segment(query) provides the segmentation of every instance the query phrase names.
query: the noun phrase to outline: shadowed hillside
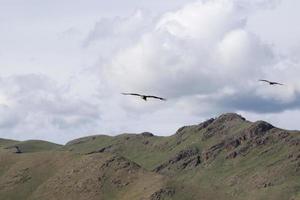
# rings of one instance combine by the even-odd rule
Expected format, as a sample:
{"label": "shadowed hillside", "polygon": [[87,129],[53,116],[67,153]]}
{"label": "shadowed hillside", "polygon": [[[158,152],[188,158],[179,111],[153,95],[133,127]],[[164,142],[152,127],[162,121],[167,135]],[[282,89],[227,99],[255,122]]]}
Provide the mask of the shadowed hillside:
{"label": "shadowed hillside", "polygon": [[[28,141],[22,142],[0,139],[0,199],[121,199],[147,199],[151,200],[170,199],[180,200],[185,199],[268,199],[293,200],[300,199],[300,132],[279,129],[264,121],[250,122],[237,114],[229,113],[206,121],[197,125],[185,126],[179,129],[174,135],[166,137],[160,137],[147,132],[139,134],[124,134],[114,137],[102,135],[80,138],[69,142],[63,146],[43,141]],[[19,145],[22,153],[15,153],[13,146]]]}

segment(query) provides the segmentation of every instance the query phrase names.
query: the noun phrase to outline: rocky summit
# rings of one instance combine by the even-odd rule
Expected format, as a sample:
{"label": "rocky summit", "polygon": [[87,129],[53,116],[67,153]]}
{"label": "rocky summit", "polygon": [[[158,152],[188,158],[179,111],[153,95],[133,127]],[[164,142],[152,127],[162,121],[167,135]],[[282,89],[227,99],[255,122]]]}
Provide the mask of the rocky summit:
{"label": "rocky summit", "polygon": [[[267,199],[278,200],[295,200],[300,199],[300,132],[284,130],[263,121],[251,122],[236,113],[228,113],[195,125],[185,126],[181,128],[173,135],[167,137],[157,136],[153,133],[145,132],[138,134],[122,134],[114,137],[105,135],[96,135],[78,139],[68,142],[65,146],[38,140],[20,141],[0,139],[0,200],[55,200],[59,199],[70,200],[161,200],[165,199],[184,200],[211,200],[218,199],[263,200]],[[19,151],[15,150],[17,145]]]}

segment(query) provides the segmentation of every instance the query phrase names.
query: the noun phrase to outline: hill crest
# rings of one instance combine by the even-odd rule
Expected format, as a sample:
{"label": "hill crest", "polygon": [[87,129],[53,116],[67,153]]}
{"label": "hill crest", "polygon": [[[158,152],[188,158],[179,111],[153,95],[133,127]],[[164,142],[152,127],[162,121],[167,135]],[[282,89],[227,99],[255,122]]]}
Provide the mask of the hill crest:
{"label": "hill crest", "polygon": [[[290,131],[281,129],[263,121],[250,122],[240,115],[233,113],[226,113],[218,117],[209,119],[199,124],[180,127],[174,135],[162,137],[148,132],[137,134],[122,134],[117,136],[95,135],[70,141],[65,145],[57,145],[43,141],[27,141],[23,142],[6,140],[1,140],[0,151],[0,199],[20,199],[19,194],[23,194],[22,199],[75,199],[147,199],[151,200],[168,199],[252,199],[295,199],[300,198],[300,135],[300,131]],[[8,149],[12,142],[27,150],[20,154],[16,154]]]}

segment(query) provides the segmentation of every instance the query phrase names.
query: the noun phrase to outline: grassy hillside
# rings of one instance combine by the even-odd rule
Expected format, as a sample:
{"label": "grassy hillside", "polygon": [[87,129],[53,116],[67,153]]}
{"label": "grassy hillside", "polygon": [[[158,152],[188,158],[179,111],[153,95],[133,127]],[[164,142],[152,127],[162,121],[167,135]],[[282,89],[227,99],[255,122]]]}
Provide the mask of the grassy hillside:
{"label": "grassy hillside", "polygon": [[0,148],[3,147],[11,145],[18,142],[18,141],[15,140],[3,139],[0,138]]}
{"label": "grassy hillside", "polygon": [[[300,199],[300,132],[282,130],[262,121],[250,122],[237,114],[227,113],[215,119],[210,119],[200,124],[180,128],[174,135],[167,137],[159,137],[150,133],[132,134],[124,134],[114,137],[102,135],[80,138],[69,142],[63,146],[41,141],[27,141],[23,142],[0,140],[0,199],[126,199],[148,199],[152,200],[167,199],[247,199],[251,200],[260,199],[283,199],[292,200]],[[9,147],[17,144],[25,152],[17,154]]]}

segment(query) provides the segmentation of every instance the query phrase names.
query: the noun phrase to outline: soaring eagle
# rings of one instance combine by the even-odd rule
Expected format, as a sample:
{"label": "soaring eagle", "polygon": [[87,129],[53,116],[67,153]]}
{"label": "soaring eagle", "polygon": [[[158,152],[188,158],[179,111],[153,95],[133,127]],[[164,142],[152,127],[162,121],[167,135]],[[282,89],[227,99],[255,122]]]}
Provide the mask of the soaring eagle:
{"label": "soaring eagle", "polygon": [[19,147],[20,146],[13,146],[16,148],[16,152],[14,153],[22,153],[22,152]]}
{"label": "soaring eagle", "polygon": [[142,98],[143,100],[147,101],[147,98],[152,98],[161,100],[166,101],[166,99],[165,98],[149,95],[145,95],[134,93],[120,93],[124,95],[129,95],[138,96]]}
{"label": "soaring eagle", "polygon": [[266,82],[270,84],[271,85],[284,85],[284,84],[276,82],[274,82],[262,79],[263,80],[258,80],[261,81]]}

